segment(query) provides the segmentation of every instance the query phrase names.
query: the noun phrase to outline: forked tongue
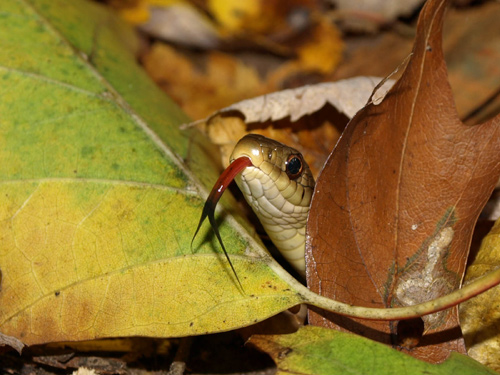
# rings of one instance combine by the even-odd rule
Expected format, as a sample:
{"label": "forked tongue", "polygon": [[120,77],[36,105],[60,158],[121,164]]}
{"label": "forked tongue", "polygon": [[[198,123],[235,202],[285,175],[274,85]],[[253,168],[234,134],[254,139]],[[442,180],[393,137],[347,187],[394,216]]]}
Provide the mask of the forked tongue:
{"label": "forked tongue", "polygon": [[247,167],[252,165],[251,159],[243,156],[236,159],[225,169],[218,179],[207,199],[203,208],[202,214],[200,218],[199,223],[191,243],[191,249],[195,238],[199,231],[205,219],[208,217],[211,226],[222,248],[226,258],[241,288],[243,288],[226,250],[220,235],[218,227],[214,217],[216,206],[222,195],[226,189],[236,176],[238,174]]}

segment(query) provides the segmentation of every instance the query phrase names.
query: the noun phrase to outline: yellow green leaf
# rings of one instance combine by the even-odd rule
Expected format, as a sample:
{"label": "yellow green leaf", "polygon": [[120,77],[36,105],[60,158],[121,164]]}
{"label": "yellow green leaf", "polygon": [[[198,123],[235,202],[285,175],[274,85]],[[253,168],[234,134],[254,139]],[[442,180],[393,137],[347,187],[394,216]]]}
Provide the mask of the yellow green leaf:
{"label": "yellow green leaf", "polygon": [[288,282],[283,281],[286,275],[242,226],[242,221],[228,215],[221,226],[221,232],[245,291],[240,291],[228,265],[206,226],[191,249],[191,239],[197,224],[208,185],[216,180],[216,172],[205,150],[206,146],[195,133],[181,133],[179,125],[189,120],[149,79],[134,61],[134,34],[98,4],[82,0],[5,0],[0,3],[0,260],[1,279],[0,300],[0,332],[29,344],[134,335],[149,336],[181,336],[228,330],[262,320],[300,302],[300,298]]}

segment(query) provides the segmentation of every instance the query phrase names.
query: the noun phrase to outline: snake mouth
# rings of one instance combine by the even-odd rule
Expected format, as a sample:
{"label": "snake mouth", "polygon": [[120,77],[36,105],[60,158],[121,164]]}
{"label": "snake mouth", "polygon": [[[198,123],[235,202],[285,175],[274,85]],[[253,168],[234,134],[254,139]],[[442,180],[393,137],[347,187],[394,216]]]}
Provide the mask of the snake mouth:
{"label": "snake mouth", "polygon": [[241,283],[234,268],[223,243],[218,228],[214,215],[216,206],[222,195],[227,188],[237,175],[245,169],[246,167],[253,166],[251,159],[246,156],[241,156],[233,161],[223,172],[218,179],[211,191],[204,205],[201,217],[200,218],[198,226],[191,242],[191,249],[193,244],[194,240],[207,216],[211,226],[219,242],[227,260],[241,288],[242,287]]}

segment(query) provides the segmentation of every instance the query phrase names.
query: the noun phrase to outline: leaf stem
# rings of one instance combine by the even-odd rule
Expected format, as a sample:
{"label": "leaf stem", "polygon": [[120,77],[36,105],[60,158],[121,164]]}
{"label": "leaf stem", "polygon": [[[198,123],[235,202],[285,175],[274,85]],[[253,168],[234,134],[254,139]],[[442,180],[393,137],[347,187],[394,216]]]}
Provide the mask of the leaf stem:
{"label": "leaf stem", "polygon": [[374,308],[354,306],[343,303],[318,295],[300,284],[294,285],[303,299],[305,303],[345,316],[370,320],[403,320],[415,318],[445,310],[476,296],[500,283],[500,268],[499,268],[449,294],[426,302],[411,306],[392,308]]}

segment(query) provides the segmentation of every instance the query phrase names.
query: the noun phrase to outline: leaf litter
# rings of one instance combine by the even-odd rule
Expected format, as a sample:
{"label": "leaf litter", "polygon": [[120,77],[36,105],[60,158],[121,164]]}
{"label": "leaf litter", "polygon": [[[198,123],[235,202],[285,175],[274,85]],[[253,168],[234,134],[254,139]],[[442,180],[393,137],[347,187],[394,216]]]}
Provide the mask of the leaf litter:
{"label": "leaf litter", "polygon": [[[224,105],[222,105],[218,106],[218,107],[222,107]],[[163,87],[167,87],[169,85],[166,85]],[[331,144],[334,144],[332,143],[330,143],[330,148],[331,146]],[[195,116],[198,117],[202,117],[200,116]],[[226,104],[230,104],[232,103],[228,103]],[[320,136],[319,138],[321,138]],[[371,63],[371,62],[370,61],[370,63]],[[187,96],[186,97],[187,99]],[[207,112],[208,114],[208,111]],[[337,136],[338,136],[338,135],[337,134]],[[329,150],[328,149],[328,151],[329,151]],[[208,178],[208,180],[209,180],[209,179]],[[216,108],[217,108],[217,107],[216,107]]]}

